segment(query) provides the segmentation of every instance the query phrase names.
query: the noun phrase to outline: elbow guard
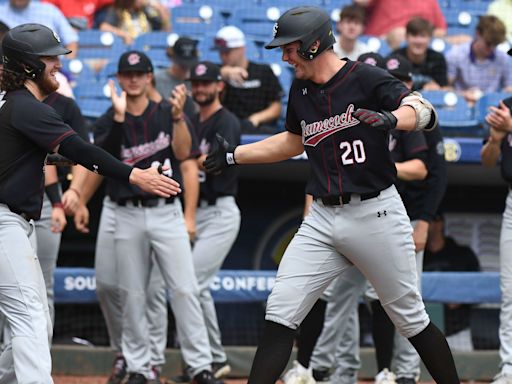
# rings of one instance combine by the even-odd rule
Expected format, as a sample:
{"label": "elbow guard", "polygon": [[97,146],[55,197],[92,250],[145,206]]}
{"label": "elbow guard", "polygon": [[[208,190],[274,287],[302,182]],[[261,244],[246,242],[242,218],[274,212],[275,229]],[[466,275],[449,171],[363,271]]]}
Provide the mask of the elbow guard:
{"label": "elbow guard", "polygon": [[438,122],[438,118],[437,113],[432,104],[428,100],[424,99],[422,95],[418,92],[413,92],[402,99],[400,106],[406,105],[411,107],[415,109],[416,115],[416,123],[415,130],[424,130],[429,131],[433,129],[437,126]]}

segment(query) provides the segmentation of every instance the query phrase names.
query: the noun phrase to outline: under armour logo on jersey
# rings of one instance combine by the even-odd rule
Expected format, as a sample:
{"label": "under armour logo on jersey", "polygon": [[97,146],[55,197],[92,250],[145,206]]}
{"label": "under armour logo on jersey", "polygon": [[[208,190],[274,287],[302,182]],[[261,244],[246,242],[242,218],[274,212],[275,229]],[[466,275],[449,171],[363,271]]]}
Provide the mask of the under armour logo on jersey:
{"label": "under armour logo on jersey", "polygon": [[93,164],[93,172],[98,174],[99,166],[95,164]]}
{"label": "under armour logo on jersey", "polygon": [[4,97],[6,93],[7,92],[3,91],[1,92],[0,93],[0,108],[5,104],[6,100],[3,100]]}
{"label": "under armour logo on jersey", "polygon": [[226,153],[226,163],[230,165],[232,165],[236,164],[234,157],[234,153],[228,153],[230,152]]}
{"label": "under armour logo on jersey", "polygon": [[303,95],[307,95],[307,88],[303,88],[302,91]]}
{"label": "under armour logo on jersey", "polygon": [[377,217],[387,216],[387,211],[385,210],[383,211],[378,211],[377,213]]}

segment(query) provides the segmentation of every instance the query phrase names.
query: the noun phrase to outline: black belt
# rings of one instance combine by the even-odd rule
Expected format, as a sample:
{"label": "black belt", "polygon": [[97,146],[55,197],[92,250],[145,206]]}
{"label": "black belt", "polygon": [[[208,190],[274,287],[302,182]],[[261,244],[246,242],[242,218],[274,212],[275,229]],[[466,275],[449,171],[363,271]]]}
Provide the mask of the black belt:
{"label": "black belt", "polygon": [[[145,198],[135,197],[131,198],[120,199],[115,202],[120,206],[127,206],[125,205],[130,204],[136,207],[154,207],[158,206],[162,198]],[[175,198],[176,197],[172,196],[165,199],[165,205],[174,203]]]}
{"label": "black belt", "polygon": [[353,195],[359,195],[361,201],[367,200],[376,197],[380,195],[380,191],[371,192],[362,194],[344,193],[342,195],[332,196],[327,196],[314,199],[317,200],[321,200],[325,206],[340,206],[345,204],[349,204]]}

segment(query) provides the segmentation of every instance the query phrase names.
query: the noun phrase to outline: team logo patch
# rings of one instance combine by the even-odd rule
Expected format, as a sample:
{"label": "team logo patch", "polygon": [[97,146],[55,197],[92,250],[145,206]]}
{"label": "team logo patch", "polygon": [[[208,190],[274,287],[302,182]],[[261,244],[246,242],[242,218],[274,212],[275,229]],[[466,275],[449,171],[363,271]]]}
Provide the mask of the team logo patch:
{"label": "team logo patch", "polygon": [[278,30],[278,23],[276,22],[273,27],[273,36],[275,39],[276,34],[277,36]]}
{"label": "team logo patch", "polygon": [[398,60],[393,58],[394,59],[390,59],[386,64],[388,70],[395,70],[399,68],[400,64]]}
{"label": "team logo patch", "polygon": [[205,75],[207,71],[207,67],[205,65],[201,64],[199,64],[195,69],[195,73],[197,76],[201,76]]}
{"label": "team logo patch", "polygon": [[351,116],[355,109],[353,104],[349,104],[345,112],[338,115],[331,116],[323,120],[306,123],[303,119],[300,124],[302,129],[302,132],[304,145],[312,146],[314,147],[324,139],[341,130],[352,127],[359,124],[361,122]]}
{"label": "team logo patch", "polygon": [[134,65],[139,64],[141,59],[139,54],[135,53],[133,53],[129,55],[127,59],[128,63],[133,66]]}
{"label": "team logo patch", "polygon": [[60,43],[61,43],[61,40],[59,36],[56,32],[52,30],[53,35],[57,42]]}

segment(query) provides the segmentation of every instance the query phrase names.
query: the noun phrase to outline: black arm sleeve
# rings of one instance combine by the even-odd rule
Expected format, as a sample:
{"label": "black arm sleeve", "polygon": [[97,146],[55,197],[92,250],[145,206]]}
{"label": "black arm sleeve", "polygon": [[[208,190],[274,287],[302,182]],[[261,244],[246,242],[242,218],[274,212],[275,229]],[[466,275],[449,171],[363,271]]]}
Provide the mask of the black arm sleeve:
{"label": "black arm sleeve", "polygon": [[76,135],[73,135],[63,140],[60,144],[58,153],[70,159],[75,161],[79,164],[92,171],[111,178],[125,181],[129,181],[130,174],[133,168],[121,162],[105,151],[94,145],[87,143]]}
{"label": "black arm sleeve", "polygon": [[102,148],[107,151],[115,157],[119,158],[120,154],[122,139],[122,127],[123,123],[115,122],[113,119],[106,124],[110,123],[110,128],[105,130],[103,129],[97,129],[97,124],[95,127],[95,137],[94,141],[96,145]]}

